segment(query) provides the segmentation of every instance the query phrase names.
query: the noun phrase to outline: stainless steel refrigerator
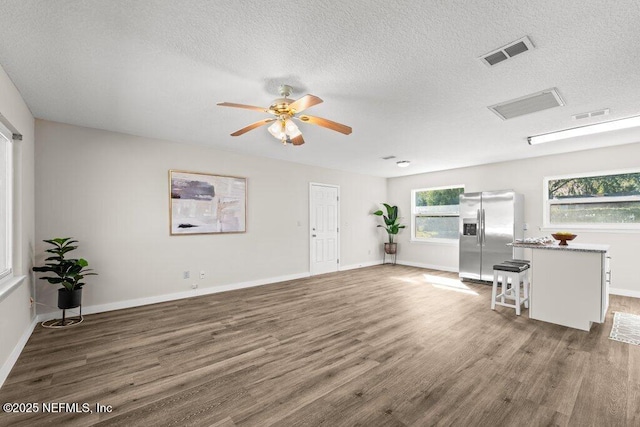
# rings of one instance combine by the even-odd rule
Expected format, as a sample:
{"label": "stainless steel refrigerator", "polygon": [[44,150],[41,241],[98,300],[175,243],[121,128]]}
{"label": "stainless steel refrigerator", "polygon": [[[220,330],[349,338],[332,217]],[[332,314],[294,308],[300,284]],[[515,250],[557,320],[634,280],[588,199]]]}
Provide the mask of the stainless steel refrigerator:
{"label": "stainless steel refrigerator", "polygon": [[459,278],[487,281],[493,281],[493,266],[511,258],[521,259],[523,250],[519,248],[515,249],[506,245],[517,239],[523,239],[524,217],[524,199],[522,195],[509,190],[472,193],[465,193],[460,196],[459,257]]}

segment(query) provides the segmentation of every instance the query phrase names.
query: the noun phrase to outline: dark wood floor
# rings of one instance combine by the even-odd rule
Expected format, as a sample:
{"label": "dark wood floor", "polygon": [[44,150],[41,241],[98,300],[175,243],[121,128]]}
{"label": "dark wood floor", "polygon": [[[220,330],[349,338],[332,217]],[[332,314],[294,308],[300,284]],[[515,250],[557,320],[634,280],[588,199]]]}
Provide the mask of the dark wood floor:
{"label": "dark wood floor", "polygon": [[[83,324],[63,331],[37,327],[0,393],[0,403],[19,402],[52,402],[89,404],[93,413],[0,414],[0,425],[238,426],[297,425],[351,426],[516,425],[640,426],[640,347],[608,340],[613,311],[640,313],[640,300],[613,296],[605,325],[595,325],[589,333],[528,319],[527,311],[517,318],[512,309],[500,307],[495,311],[489,309],[490,286],[456,282],[456,275],[411,267],[386,265],[137,308],[87,316]],[[97,414],[95,403],[113,406],[113,412]]]}

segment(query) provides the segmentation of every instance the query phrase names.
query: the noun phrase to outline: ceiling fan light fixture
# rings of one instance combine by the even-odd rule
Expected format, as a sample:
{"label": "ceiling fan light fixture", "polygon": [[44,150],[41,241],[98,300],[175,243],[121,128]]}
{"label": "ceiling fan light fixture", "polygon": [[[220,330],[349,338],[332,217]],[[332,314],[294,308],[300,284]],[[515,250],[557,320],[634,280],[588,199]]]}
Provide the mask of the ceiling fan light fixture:
{"label": "ceiling fan light fixture", "polygon": [[269,133],[277,139],[281,141],[294,138],[302,134],[301,132],[295,123],[288,118],[286,119],[280,119],[275,122],[270,126],[268,128]]}

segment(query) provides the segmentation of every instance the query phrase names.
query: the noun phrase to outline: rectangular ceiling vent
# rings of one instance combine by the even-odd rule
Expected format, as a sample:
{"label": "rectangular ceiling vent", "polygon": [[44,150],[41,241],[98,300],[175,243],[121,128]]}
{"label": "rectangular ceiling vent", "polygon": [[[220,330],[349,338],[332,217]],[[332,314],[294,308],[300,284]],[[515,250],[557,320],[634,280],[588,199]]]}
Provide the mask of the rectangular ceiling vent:
{"label": "rectangular ceiling vent", "polygon": [[486,65],[490,67],[494,66],[515,56],[533,49],[535,48],[528,36],[526,36],[479,57],[480,60]]}
{"label": "rectangular ceiling vent", "polygon": [[396,158],[397,157],[393,155],[389,155],[389,156],[382,157],[381,159],[386,160],[388,160]]}
{"label": "rectangular ceiling vent", "polygon": [[604,109],[600,110],[577,114],[571,117],[575,120],[579,120],[594,117],[604,116],[609,114],[609,109]]}
{"label": "rectangular ceiling vent", "polygon": [[565,105],[556,87],[546,90],[528,95],[512,100],[493,105],[488,107],[492,111],[504,120],[506,120],[521,116],[556,107]]}

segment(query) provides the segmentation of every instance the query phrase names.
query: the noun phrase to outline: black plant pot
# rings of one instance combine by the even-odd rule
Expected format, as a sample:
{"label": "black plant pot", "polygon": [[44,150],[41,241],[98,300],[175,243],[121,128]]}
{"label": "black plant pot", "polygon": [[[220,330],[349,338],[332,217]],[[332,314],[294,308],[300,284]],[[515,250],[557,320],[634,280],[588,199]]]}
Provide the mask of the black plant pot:
{"label": "black plant pot", "polygon": [[62,289],[58,289],[58,308],[62,309],[66,309],[75,308],[80,306],[82,301],[82,289],[75,289],[70,291],[65,288],[60,288]]}

